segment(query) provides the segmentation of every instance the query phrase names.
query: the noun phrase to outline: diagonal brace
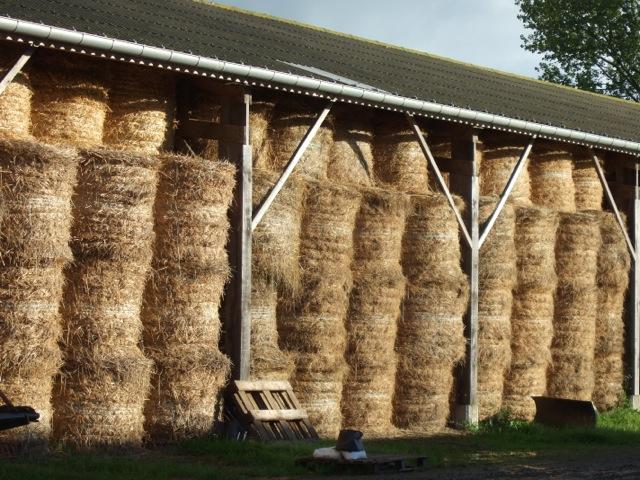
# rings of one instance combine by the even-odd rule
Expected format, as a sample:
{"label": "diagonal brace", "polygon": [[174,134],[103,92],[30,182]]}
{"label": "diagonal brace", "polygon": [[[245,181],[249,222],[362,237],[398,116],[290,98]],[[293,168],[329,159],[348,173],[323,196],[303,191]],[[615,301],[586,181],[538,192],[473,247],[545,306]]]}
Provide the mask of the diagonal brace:
{"label": "diagonal brace", "polygon": [[24,66],[29,60],[35,51],[35,47],[27,47],[18,59],[15,64],[11,67],[0,81],[0,95],[5,91],[8,86],[20,72]]}
{"label": "diagonal brace", "polygon": [[251,225],[252,231],[254,231],[285,184],[295,168],[303,156],[307,149],[328,115],[336,100],[331,100],[327,106],[323,110],[309,129],[296,149],[280,177],[262,201],[253,216]]}
{"label": "diagonal brace", "polygon": [[479,247],[482,247],[505,205],[518,179],[525,168],[532,148],[537,136],[533,136],[524,150],[514,168],[500,197],[500,199],[494,211],[485,224],[481,235],[479,239]]}
{"label": "diagonal brace", "polygon": [[597,156],[592,150],[592,157],[597,174],[605,192],[607,200],[614,212],[617,221],[621,229],[631,256],[634,261],[636,261],[636,250],[630,238],[614,198],[607,182],[603,171]]}
{"label": "diagonal brace", "polygon": [[416,136],[422,151],[428,162],[435,174],[439,185],[446,197],[449,204],[455,215],[464,237],[469,246],[472,247],[472,240],[461,214],[454,201],[449,189],[446,184],[439,168],[425,139],[423,134],[413,115],[407,113],[407,118]]}

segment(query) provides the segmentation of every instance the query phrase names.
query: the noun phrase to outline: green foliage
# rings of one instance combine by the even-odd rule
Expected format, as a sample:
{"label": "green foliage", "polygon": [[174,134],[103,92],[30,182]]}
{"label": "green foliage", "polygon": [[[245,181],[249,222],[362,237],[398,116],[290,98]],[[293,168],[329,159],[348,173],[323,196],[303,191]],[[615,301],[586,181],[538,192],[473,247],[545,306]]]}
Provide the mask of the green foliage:
{"label": "green foliage", "polygon": [[640,102],[640,3],[636,0],[514,0],[521,10],[518,17],[531,34],[521,36],[526,50],[544,55],[538,70],[541,79]]}

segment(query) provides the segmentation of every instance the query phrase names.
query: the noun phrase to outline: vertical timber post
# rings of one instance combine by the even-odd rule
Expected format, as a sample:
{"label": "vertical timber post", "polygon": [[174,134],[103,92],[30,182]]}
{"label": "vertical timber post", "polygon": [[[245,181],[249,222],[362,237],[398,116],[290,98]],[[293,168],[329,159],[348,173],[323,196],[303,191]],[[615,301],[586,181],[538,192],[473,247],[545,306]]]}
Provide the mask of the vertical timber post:
{"label": "vertical timber post", "polygon": [[635,175],[633,200],[631,206],[632,212],[632,217],[633,241],[636,258],[633,262],[632,273],[631,299],[630,318],[631,347],[630,358],[631,364],[630,373],[631,375],[630,396],[632,407],[637,410],[640,410],[640,257],[638,257],[640,241],[640,207],[639,184],[639,166],[636,162],[634,173]]}
{"label": "vertical timber post", "polygon": [[241,128],[243,132],[241,143],[237,138],[220,140],[220,156],[237,166],[236,183],[231,215],[231,227],[229,245],[229,258],[233,277],[227,287],[225,302],[225,321],[229,339],[228,343],[232,362],[232,379],[247,380],[250,374],[251,317],[250,310],[251,295],[252,221],[252,148],[250,144],[249,119],[251,96],[240,89],[237,94],[225,96],[222,103],[221,119],[223,124]]}
{"label": "vertical timber post", "polygon": [[463,268],[469,279],[470,293],[469,305],[465,318],[465,335],[467,340],[465,362],[460,373],[456,402],[455,423],[460,426],[477,423],[479,414],[477,394],[478,310],[479,278],[479,196],[478,155],[478,131],[471,130],[460,137],[454,137],[452,144],[452,159],[457,162],[463,162],[470,166],[462,176],[456,175],[455,190],[465,199],[466,207],[464,214],[465,222],[471,238],[471,247],[463,243],[462,247],[463,257]]}

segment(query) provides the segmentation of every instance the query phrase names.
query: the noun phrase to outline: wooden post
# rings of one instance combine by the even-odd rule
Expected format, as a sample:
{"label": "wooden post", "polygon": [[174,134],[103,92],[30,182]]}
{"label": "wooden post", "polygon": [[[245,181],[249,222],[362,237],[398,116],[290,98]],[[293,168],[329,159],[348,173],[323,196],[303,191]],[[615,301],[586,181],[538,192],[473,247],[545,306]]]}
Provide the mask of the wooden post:
{"label": "wooden post", "polygon": [[251,227],[252,213],[252,149],[250,144],[249,115],[251,96],[240,90],[237,94],[224,96],[221,119],[223,125],[241,127],[243,132],[241,143],[235,135],[220,139],[219,149],[221,158],[229,161],[236,165],[237,169],[235,193],[231,216],[231,231],[229,245],[229,258],[232,271],[232,278],[227,287],[225,298],[226,327],[229,335],[229,344],[232,363],[232,378],[240,380],[249,379],[250,370],[251,310],[251,265],[252,231]]}
{"label": "wooden post", "polygon": [[0,95],[5,91],[8,86],[20,72],[24,66],[30,59],[35,51],[35,47],[27,47],[24,51],[14,64],[6,73],[0,81]]}
{"label": "wooden post", "polygon": [[[629,352],[630,368],[630,395],[631,403],[634,409],[640,410],[640,266],[638,254],[633,261],[631,279],[632,283],[630,289],[630,300],[631,304],[629,310],[630,317],[629,324],[630,343],[631,351]],[[640,251],[638,247],[640,243],[640,204],[638,170],[638,164],[635,165],[635,180],[634,197],[631,208],[632,227],[634,248],[636,253]]]}
{"label": "wooden post", "polygon": [[463,268],[469,279],[470,285],[470,297],[468,309],[465,318],[465,334],[467,341],[465,363],[460,373],[457,396],[455,418],[456,424],[461,425],[476,424],[478,420],[477,386],[478,324],[479,263],[479,216],[478,135],[477,131],[471,130],[467,134],[452,141],[452,159],[457,162],[466,162],[471,166],[466,175],[452,175],[452,185],[457,193],[465,199],[467,206],[465,213],[465,222],[471,238],[471,245],[462,244],[463,258]]}

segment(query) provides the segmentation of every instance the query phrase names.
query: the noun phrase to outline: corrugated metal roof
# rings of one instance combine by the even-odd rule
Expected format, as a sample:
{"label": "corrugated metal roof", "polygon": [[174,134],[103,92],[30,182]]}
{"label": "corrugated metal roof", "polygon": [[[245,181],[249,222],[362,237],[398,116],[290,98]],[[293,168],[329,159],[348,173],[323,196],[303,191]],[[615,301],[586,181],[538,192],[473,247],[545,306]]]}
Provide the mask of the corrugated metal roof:
{"label": "corrugated metal roof", "polygon": [[98,2],[83,0],[0,0],[0,15],[93,34],[194,54],[201,56],[344,83],[350,80],[371,88],[406,97],[469,109],[542,124],[632,141],[640,143],[640,104],[620,100],[482,68],[422,53],[225,7],[184,0],[105,0]]}

